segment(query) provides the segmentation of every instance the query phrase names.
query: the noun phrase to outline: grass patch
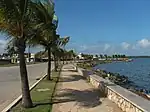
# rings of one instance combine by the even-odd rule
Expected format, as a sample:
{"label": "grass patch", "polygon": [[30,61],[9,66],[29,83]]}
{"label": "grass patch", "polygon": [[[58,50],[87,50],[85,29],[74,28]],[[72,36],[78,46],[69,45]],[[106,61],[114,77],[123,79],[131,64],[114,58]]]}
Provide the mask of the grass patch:
{"label": "grass patch", "polygon": [[[11,112],[51,112],[52,106],[52,99],[55,89],[56,85],[58,81],[59,75],[60,72],[52,72],[52,79],[54,80],[50,81],[46,80],[46,78],[41,81],[31,92],[31,95],[33,103],[35,106],[32,108],[26,109],[21,106],[21,102],[17,103],[19,104],[17,105],[16,106],[12,108]],[[42,90],[40,89],[44,89],[47,91],[39,91],[37,90]]]}

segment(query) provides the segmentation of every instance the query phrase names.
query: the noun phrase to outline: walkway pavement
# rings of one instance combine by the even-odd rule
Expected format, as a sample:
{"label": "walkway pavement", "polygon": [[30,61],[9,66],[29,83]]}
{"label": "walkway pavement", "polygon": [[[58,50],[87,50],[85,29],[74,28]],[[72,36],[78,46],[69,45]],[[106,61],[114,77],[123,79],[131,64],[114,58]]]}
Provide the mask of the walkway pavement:
{"label": "walkway pavement", "polygon": [[93,86],[86,82],[86,81],[83,76],[79,75],[79,73],[74,71],[74,66],[70,64],[63,66],[63,68],[61,74],[60,82],[59,82],[57,87],[56,92],[54,99],[54,103],[52,112],[123,112],[117,107],[118,106],[106,98],[102,97],[102,96],[99,92],[99,90],[95,89]]}

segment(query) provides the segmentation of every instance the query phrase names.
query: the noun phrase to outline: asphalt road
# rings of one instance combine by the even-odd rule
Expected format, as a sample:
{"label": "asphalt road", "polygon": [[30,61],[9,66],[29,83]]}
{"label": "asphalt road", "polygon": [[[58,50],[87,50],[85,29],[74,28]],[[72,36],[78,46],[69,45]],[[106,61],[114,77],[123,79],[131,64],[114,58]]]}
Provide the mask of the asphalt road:
{"label": "asphalt road", "polygon": [[[19,67],[18,66],[14,66],[12,67],[0,67],[0,111],[1,111],[7,106],[15,99],[21,94],[21,87],[19,71]],[[36,79],[37,77],[41,77],[46,73],[47,69],[47,63],[40,63],[42,64],[37,64],[29,65],[27,66],[29,82],[30,86],[34,83],[36,82]],[[53,69],[53,65],[52,63],[52,67]]]}

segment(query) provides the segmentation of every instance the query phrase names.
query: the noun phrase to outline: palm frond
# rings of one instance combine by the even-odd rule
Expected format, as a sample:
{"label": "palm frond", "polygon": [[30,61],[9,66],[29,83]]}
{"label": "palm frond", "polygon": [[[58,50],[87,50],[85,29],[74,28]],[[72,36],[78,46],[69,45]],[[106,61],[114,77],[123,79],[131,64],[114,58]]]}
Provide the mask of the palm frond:
{"label": "palm frond", "polygon": [[20,16],[19,11],[19,10],[16,4],[18,4],[19,1],[17,0],[16,1],[12,0],[0,0],[0,9],[2,9],[5,17],[5,20],[15,20],[19,19],[19,14]]}
{"label": "palm frond", "polygon": [[[39,23],[43,22],[44,23],[48,23],[46,24],[50,23],[51,25],[54,13],[54,10],[51,5],[43,4],[42,3],[42,2],[37,3],[39,4],[35,3],[32,3],[31,6],[34,10],[34,12],[35,12],[38,19],[37,21],[39,21]],[[51,8],[48,10],[47,7]]]}
{"label": "palm frond", "polygon": [[69,42],[70,38],[71,37],[67,36],[63,38],[60,38],[61,47],[62,46],[64,46]]}
{"label": "palm frond", "polygon": [[30,21],[28,21],[29,19],[29,10],[28,12],[29,6],[29,0],[0,0],[0,15],[2,15],[2,17],[0,19],[0,31],[8,33],[8,34],[13,36],[16,37],[22,37],[23,33],[24,35],[24,30],[28,28],[26,28],[27,24],[29,24]]}

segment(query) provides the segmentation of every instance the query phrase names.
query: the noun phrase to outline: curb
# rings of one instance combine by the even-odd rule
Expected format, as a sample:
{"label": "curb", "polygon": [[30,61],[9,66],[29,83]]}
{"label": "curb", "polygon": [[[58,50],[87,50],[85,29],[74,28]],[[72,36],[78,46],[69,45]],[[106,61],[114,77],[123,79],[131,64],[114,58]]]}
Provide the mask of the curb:
{"label": "curb", "polygon": [[[10,112],[10,109],[15,105],[22,99],[22,95],[21,95],[17,98],[10,104],[5,108],[1,111],[3,112]],[[47,76],[47,73],[44,75],[37,81],[32,85],[31,86],[29,89],[30,91],[42,80]]]}

